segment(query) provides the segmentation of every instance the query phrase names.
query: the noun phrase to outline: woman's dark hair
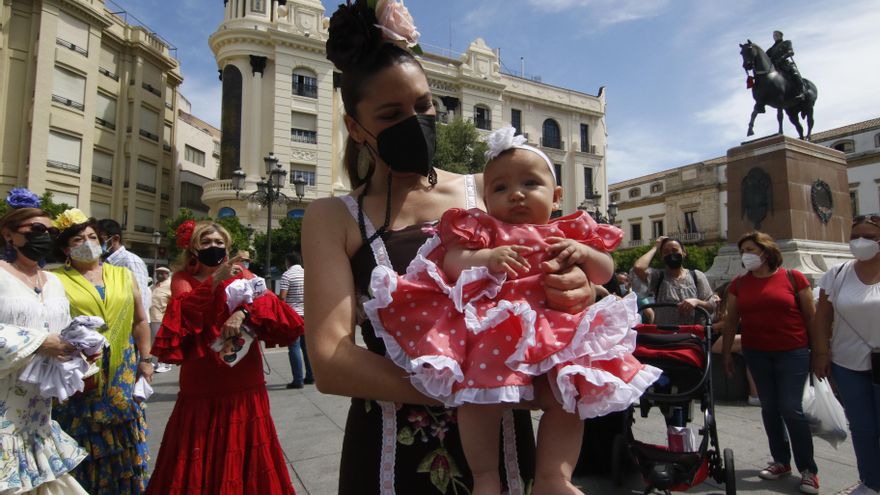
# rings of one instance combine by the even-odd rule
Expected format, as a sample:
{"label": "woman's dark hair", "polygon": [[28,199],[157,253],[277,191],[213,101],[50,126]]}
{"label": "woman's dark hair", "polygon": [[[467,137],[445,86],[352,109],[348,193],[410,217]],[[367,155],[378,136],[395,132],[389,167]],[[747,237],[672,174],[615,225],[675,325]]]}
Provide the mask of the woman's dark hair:
{"label": "woman's dark hair", "polygon": [[663,247],[668,243],[672,242],[678,244],[681,249],[683,254],[687,256],[687,251],[684,245],[679,240],[666,237],[661,243],[656,253],[662,256]]}
{"label": "woman's dark hair", "polygon": [[98,223],[95,218],[91,217],[85,222],[73,225],[62,231],[58,234],[54,240],[54,253],[57,260],[65,260],[67,257],[63,250],[68,247],[70,239],[82,233],[86,228],[91,227],[97,234],[99,231]]}
{"label": "woman's dark hair", "polygon": [[774,270],[782,265],[782,255],[780,250],[772,237],[765,233],[757,231],[752,231],[742,236],[737,243],[738,249],[742,252],[742,246],[746,241],[751,241],[757,245],[766,256],[766,262],[770,270]]}
{"label": "woman's dark hair", "polygon": [[[394,65],[409,63],[416,64],[421,70],[421,65],[409,51],[394,44],[384,41],[381,30],[375,26],[378,22],[375,13],[366,0],[357,0],[349,5],[341,4],[330,19],[329,36],[326,45],[327,58],[341,71],[340,86],[341,96],[346,114],[353,118],[357,119],[357,107],[374,76],[383,70]],[[357,170],[358,155],[360,146],[349,136],[347,140],[344,156],[344,163],[352,188],[356,188],[366,182],[366,178],[359,178]],[[372,174],[373,165],[371,163],[367,178]]]}
{"label": "woman's dark hair", "polygon": [[[50,214],[43,210],[38,208],[18,208],[11,210],[0,218],[0,231],[6,229],[15,230],[30,219],[41,217],[53,218]],[[5,237],[0,236],[0,249],[6,249],[6,241]]]}

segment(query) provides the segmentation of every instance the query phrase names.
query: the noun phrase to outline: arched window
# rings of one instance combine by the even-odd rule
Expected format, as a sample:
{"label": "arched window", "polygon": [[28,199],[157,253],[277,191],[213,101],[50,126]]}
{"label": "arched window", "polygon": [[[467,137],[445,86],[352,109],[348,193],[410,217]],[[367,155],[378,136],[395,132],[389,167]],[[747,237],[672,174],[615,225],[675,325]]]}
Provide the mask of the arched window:
{"label": "arched window", "polygon": [[236,212],[233,208],[229,207],[223,207],[219,209],[217,216],[219,218],[223,218],[232,217],[236,216]]}
{"label": "arched window", "polygon": [[475,127],[479,129],[487,130],[491,130],[491,115],[490,110],[486,106],[480,105],[476,105],[474,108],[474,116],[473,118]]}
{"label": "arched window", "polygon": [[293,70],[292,94],[312,98],[317,98],[317,89],[318,91],[317,79],[315,73],[306,68],[297,68]]}
{"label": "arched window", "polygon": [[836,142],[832,145],[832,148],[845,153],[850,153],[854,152],[854,142],[851,140],[844,140]]}
{"label": "arched window", "polygon": [[542,146],[557,149],[562,149],[561,134],[559,125],[554,119],[547,119],[543,122],[542,129]]}

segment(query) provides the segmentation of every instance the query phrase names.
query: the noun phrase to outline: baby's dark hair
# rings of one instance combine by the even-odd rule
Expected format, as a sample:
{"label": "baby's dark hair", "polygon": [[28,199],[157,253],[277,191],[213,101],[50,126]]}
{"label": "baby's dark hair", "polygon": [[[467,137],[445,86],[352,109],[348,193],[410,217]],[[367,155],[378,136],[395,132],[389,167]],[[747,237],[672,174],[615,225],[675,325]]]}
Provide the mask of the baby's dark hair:
{"label": "baby's dark hair", "polygon": [[[357,119],[357,107],[376,74],[389,67],[407,63],[414,64],[424,71],[421,65],[409,51],[397,45],[384,41],[375,13],[366,0],[357,0],[349,4],[342,4],[330,18],[329,37],[326,44],[327,59],[331,61],[341,73],[339,84],[343,104],[346,114],[353,118]],[[357,162],[359,147],[349,136],[346,145],[344,160],[346,170],[353,188],[357,187],[366,182],[366,178],[359,177],[357,171]],[[372,166],[367,177],[372,173]]]}

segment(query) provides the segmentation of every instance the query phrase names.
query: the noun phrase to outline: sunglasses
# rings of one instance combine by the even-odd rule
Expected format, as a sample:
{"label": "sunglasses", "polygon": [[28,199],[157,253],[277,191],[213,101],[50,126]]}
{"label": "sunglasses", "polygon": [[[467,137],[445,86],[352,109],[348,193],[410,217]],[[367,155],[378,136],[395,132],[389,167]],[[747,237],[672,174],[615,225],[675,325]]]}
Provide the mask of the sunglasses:
{"label": "sunglasses", "polygon": [[867,215],[860,215],[853,217],[853,226],[863,223],[869,223],[877,227],[880,227],[880,214],[869,214]]}
{"label": "sunglasses", "polygon": [[22,224],[17,226],[16,230],[18,231],[25,227],[30,227],[28,233],[32,233],[40,235],[48,232],[53,238],[59,234],[59,229],[55,227],[48,227],[44,224],[36,222],[29,224]]}

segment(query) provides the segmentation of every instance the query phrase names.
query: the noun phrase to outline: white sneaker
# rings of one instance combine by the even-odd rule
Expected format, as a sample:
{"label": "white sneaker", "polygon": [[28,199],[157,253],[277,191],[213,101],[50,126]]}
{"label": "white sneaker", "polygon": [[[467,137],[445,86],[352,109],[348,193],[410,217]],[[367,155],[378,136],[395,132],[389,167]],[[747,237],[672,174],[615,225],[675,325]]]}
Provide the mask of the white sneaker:
{"label": "white sneaker", "polygon": [[154,372],[157,373],[163,373],[171,370],[172,368],[169,364],[163,363],[157,363],[154,367]]}
{"label": "white sneaker", "polygon": [[876,495],[880,494],[877,490],[874,490],[863,484],[859,484],[854,490],[849,493],[849,495]]}

